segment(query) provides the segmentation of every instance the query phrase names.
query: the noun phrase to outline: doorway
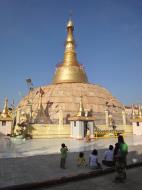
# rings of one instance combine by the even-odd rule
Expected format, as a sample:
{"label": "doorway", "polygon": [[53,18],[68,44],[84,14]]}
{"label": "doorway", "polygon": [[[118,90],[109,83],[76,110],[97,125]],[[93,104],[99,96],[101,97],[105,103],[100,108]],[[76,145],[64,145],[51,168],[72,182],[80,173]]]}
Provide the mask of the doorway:
{"label": "doorway", "polygon": [[88,121],[84,121],[84,137],[86,137],[88,126]]}

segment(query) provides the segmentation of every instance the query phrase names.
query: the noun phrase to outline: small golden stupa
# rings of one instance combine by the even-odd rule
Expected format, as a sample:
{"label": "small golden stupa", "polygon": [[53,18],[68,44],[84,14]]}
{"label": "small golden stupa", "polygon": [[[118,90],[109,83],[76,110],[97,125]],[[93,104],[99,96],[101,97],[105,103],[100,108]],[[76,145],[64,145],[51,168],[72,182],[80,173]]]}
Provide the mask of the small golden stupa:
{"label": "small golden stupa", "polygon": [[7,119],[11,118],[9,113],[8,106],[8,98],[6,96],[4,104],[4,108],[0,116],[2,118]]}

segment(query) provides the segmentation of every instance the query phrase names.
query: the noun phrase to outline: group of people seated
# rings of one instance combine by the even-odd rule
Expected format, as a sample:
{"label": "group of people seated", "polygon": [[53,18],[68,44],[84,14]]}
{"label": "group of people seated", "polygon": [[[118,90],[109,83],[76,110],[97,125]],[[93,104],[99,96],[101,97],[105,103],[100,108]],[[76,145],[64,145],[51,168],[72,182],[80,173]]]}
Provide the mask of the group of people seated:
{"label": "group of people seated", "polygon": [[[115,166],[115,168],[117,175],[115,179],[117,181],[123,182],[126,178],[126,168],[127,162],[126,164],[127,159],[128,149],[128,145],[125,143],[122,135],[119,135],[118,137],[118,141],[115,145],[115,147],[112,146],[114,145],[109,145],[109,146],[108,150],[105,151],[103,161],[102,159],[102,164],[106,166],[111,167]],[[89,156],[89,167],[92,169],[101,169],[102,167],[103,166],[99,163],[98,156],[98,152],[95,148]],[[65,167],[67,155],[68,148],[64,143],[62,144],[61,145],[61,150],[60,148],[61,156],[60,167],[63,169],[67,168]],[[83,152],[80,152],[77,158],[77,163],[78,167],[84,167],[88,165],[85,159],[85,156]]]}
{"label": "group of people seated", "polygon": [[[113,151],[113,145],[110,145],[108,150],[106,151],[105,152],[103,161],[102,159],[102,164],[110,167],[113,166],[114,166],[115,161],[114,160],[114,156],[115,158],[114,152],[115,152],[117,151]],[[101,166],[101,165],[98,160],[98,152],[95,148],[89,156],[89,164],[90,168],[95,169],[103,168]],[[87,166],[87,165],[84,154],[83,152],[80,152],[78,157],[77,160],[77,164],[80,168],[81,167]]]}
{"label": "group of people seated", "polygon": [[[118,138],[118,143],[115,144],[115,147],[112,146],[114,145],[109,145],[108,151],[107,149],[104,154],[104,159],[102,160],[102,164],[109,167],[115,167],[117,174],[115,180],[124,181],[122,180],[126,179],[126,165],[128,149],[128,145],[125,143],[122,135],[119,135]],[[89,156],[89,167],[93,169],[101,169],[102,167],[98,160],[98,152],[95,148]],[[77,160],[77,164],[80,168],[81,167],[87,166],[87,165],[84,154],[83,152],[80,152],[78,157]]]}

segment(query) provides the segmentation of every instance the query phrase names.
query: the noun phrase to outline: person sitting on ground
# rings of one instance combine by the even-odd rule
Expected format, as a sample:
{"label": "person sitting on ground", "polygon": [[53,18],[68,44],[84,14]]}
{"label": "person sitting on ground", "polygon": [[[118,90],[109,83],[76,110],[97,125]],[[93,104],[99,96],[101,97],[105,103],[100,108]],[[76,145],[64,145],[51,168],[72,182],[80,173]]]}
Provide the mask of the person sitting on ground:
{"label": "person sitting on ground", "polygon": [[62,145],[61,143],[61,150],[60,148],[61,156],[60,167],[63,169],[65,169],[66,160],[67,156],[67,152],[68,150],[67,146],[63,143]]}
{"label": "person sitting on ground", "polygon": [[101,165],[98,161],[98,152],[95,148],[90,155],[89,158],[89,165],[91,169],[101,169]]}
{"label": "person sitting on ground", "polygon": [[82,152],[80,152],[78,157],[77,160],[77,166],[79,167],[83,167],[87,166],[86,161],[84,155],[84,153]]}
{"label": "person sitting on ground", "polygon": [[107,165],[105,166],[112,167],[114,165],[113,156],[113,145],[109,145],[109,149],[106,151],[105,152],[104,160],[102,160],[102,164]]}

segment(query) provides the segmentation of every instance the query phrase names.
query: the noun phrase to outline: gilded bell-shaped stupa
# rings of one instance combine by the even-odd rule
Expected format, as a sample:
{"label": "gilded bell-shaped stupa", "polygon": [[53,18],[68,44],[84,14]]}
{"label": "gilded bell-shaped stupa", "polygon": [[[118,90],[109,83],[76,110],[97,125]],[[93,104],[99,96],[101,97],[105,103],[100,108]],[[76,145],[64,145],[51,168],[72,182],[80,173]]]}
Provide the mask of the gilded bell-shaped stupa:
{"label": "gilded bell-shaped stupa", "polygon": [[[97,126],[106,124],[106,117],[105,113],[106,107],[113,117],[115,121],[116,125],[122,124],[122,111],[124,106],[114,97],[112,95],[108,90],[101,86],[96,84],[92,84],[88,82],[87,76],[84,69],[81,64],[78,63],[75,47],[75,41],[73,36],[74,24],[70,18],[67,25],[67,37],[65,43],[64,57],[62,63],[57,66],[53,79],[51,84],[34,88],[19,102],[18,107],[19,113],[25,112],[27,115],[32,116],[30,120],[33,126],[39,125],[43,133],[46,128],[42,128],[40,124],[48,125],[51,127],[47,128],[48,132],[46,131],[41,135],[40,130],[39,134],[33,129],[33,138],[40,135],[43,137],[57,136],[60,137],[67,137],[70,122],[69,118],[73,116],[78,119],[79,116],[80,119],[89,118],[88,113],[95,119],[95,125]],[[29,107],[29,100],[32,103]],[[40,103],[40,110],[39,107],[39,101]]]}
{"label": "gilded bell-shaped stupa", "polygon": [[78,63],[75,48],[75,41],[73,37],[74,25],[71,19],[70,19],[67,24],[67,38],[65,43],[65,47],[63,63],[57,66],[53,80],[53,84],[66,83],[88,83],[87,75],[86,74],[84,70],[83,66]]}

